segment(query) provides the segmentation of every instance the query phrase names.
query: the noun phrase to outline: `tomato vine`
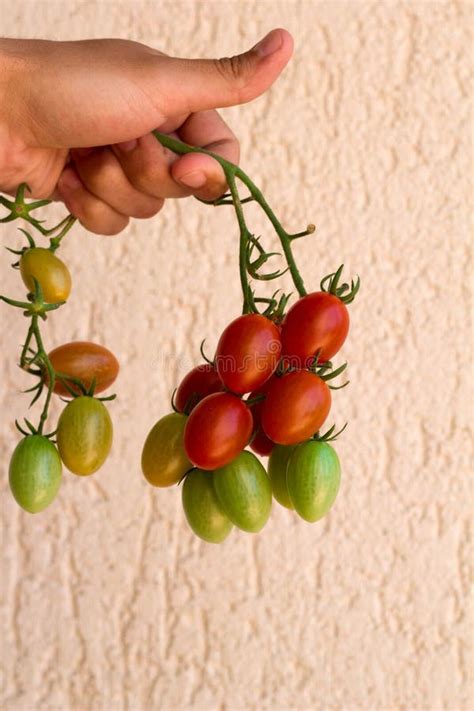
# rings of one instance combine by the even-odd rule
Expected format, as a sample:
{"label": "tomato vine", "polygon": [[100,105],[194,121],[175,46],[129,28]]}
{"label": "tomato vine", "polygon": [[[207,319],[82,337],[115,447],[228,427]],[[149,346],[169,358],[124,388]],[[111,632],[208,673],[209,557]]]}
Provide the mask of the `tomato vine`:
{"label": "tomato vine", "polygon": [[[214,153],[203,148],[192,146],[157,131],[153,131],[160,144],[177,154],[198,153],[208,155],[218,162],[222,168],[230,191],[214,201],[200,200],[204,203],[216,206],[233,205],[240,231],[239,252],[239,269],[243,298],[243,313],[259,312],[257,303],[266,303],[265,315],[274,315],[278,310],[282,311],[289,297],[284,294],[278,303],[275,298],[256,297],[250,285],[248,277],[263,280],[272,280],[281,276],[283,272],[279,271],[264,275],[259,274],[258,270],[276,253],[268,252],[262,246],[260,240],[248,228],[242,205],[252,201],[257,203],[268,218],[278,237],[295,287],[300,297],[307,294],[304,283],[295,261],[292,248],[292,241],[315,232],[315,225],[309,224],[305,230],[295,233],[287,232],[269,205],[261,191],[240,167]],[[238,188],[237,179],[249,190],[249,196],[241,199]],[[253,263],[249,260],[254,249],[260,254]]]}

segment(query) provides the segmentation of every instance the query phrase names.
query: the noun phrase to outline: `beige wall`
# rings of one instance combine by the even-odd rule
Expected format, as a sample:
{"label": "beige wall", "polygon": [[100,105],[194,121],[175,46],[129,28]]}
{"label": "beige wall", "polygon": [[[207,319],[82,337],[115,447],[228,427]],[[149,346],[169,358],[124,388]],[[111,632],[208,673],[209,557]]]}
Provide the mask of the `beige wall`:
{"label": "beige wall", "polygon": [[[25,324],[12,309],[2,308],[2,509],[1,706],[9,711],[66,710],[369,709],[467,709],[473,701],[467,677],[470,668],[468,591],[471,548],[469,530],[468,233],[467,202],[470,197],[469,72],[471,2],[187,2],[0,0],[1,32],[6,35],[71,39],[110,36],[136,39],[184,57],[234,54],[277,25],[286,27],[295,35],[295,57],[274,89],[252,104],[223,112],[242,142],[242,164],[290,228],[301,229],[309,220],[318,224],[317,236],[296,246],[307,283],[316,287],[321,276],[342,262],[363,278],[360,297],[351,309],[352,333],[343,354],[350,362],[351,386],[336,395],[336,422],[351,422],[337,447],[343,463],[343,486],[333,513],[322,523],[310,526],[276,505],[269,524],[258,537],[236,532],[219,548],[193,538],[184,521],[179,490],[154,491],[140,478],[139,459],[142,442],[153,421],[167,411],[170,392],[186,367],[199,361],[198,344],[205,335],[213,346],[220,330],[240,309],[235,226],[228,208],[211,209],[191,200],[171,203],[151,222],[136,222],[117,238],[98,238],[78,228],[62,250],[74,276],[73,298],[44,328],[49,346],[78,338],[102,341],[116,353],[123,365],[112,410],[116,431],[113,455],[101,472],[86,481],[66,473],[58,501],[44,514],[32,517],[22,513],[8,495],[6,465],[17,438],[12,421],[25,413],[26,399],[18,390],[26,385],[14,363]],[[2,291],[21,293],[5,252],[2,258]],[[1,228],[2,243],[12,243],[14,229]],[[265,227],[256,210],[251,217],[256,233]]]}

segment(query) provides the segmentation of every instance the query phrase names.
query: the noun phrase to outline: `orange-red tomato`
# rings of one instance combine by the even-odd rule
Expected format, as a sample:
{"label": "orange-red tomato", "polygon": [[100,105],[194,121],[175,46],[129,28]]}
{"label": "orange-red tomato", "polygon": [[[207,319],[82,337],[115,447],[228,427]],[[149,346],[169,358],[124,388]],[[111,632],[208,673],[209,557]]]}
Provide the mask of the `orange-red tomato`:
{"label": "orange-red tomato", "polygon": [[208,470],[214,470],[231,462],[244,448],[248,444],[252,431],[253,420],[250,410],[244,402],[236,396],[229,393],[214,393],[203,399],[193,410],[188,418],[184,433],[184,449],[189,460],[198,468]]}
{"label": "orange-red tomato", "polygon": [[[261,400],[249,405],[252,413],[254,425],[252,438],[249,446],[253,451],[261,456],[268,456],[275,445],[266,435],[263,430],[261,422],[264,400]],[[272,382],[277,378],[273,376],[268,380],[259,388],[251,393],[248,399],[250,400],[261,395],[265,395]]]}
{"label": "orange-red tomato", "polygon": [[210,394],[223,390],[223,385],[213,365],[209,363],[205,363],[197,366],[189,372],[183,379],[177,388],[174,400],[175,407],[179,412],[189,414],[196,405],[205,397]]}
{"label": "orange-red tomato", "polygon": [[280,330],[272,321],[260,314],[246,314],[237,318],[229,324],[223,332],[218,343],[215,360],[216,368],[221,380],[228,390],[240,394],[248,393],[262,385],[272,375],[278,364],[281,351],[281,343]]}
{"label": "orange-red tomato", "polygon": [[262,426],[265,433],[273,442],[285,445],[295,444],[308,439],[320,428],[326,419],[331,405],[331,393],[326,383],[314,373],[305,370],[290,372],[280,378],[274,378],[268,390],[262,412]]}
{"label": "orange-red tomato", "polygon": [[282,353],[287,364],[299,370],[309,366],[317,351],[320,350],[319,362],[323,362],[328,360],[337,353],[345,341],[349,328],[349,315],[346,305],[335,295],[324,292],[314,292],[298,300],[289,310],[284,320],[281,333],[282,345]]}
{"label": "orange-red tomato", "polygon": [[[78,341],[64,344],[52,350],[48,355],[56,373],[76,378],[82,381],[87,390],[90,387],[93,379],[96,380],[95,394],[102,392],[114,382],[119,372],[119,364],[113,353],[103,346],[90,342]],[[71,395],[61,379],[57,377],[55,381],[54,392],[67,397]],[[66,379],[68,386],[78,394],[82,394],[79,387]],[[47,371],[45,377],[47,382]]]}

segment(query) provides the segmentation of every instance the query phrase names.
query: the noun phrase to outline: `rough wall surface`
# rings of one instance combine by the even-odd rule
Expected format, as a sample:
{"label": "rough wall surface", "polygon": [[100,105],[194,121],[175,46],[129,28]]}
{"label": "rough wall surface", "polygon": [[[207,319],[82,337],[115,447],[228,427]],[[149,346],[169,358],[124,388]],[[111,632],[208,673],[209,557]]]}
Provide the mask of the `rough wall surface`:
{"label": "rough wall surface", "polygon": [[[352,311],[352,334],[343,354],[350,362],[351,386],[336,395],[335,418],[351,424],[337,446],[343,463],[343,485],[333,512],[319,525],[306,524],[276,504],[268,526],[258,537],[236,532],[220,547],[203,544],[188,531],[181,508],[179,490],[152,490],[140,476],[139,459],[142,442],[152,423],[168,410],[169,394],[186,367],[199,361],[198,345],[205,335],[212,347],[223,325],[240,310],[235,224],[228,208],[212,209],[190,200],[170,202],[153,221],[135,222],[117,238],[99,238],[78,228],[62,250],[75,279],[71,302],[47,322],[44,335],[51,346],[73,339],[93,339],[107,344],[122,362],[117,401],[111,407],[116,433],[112,457],[98,474],[86,480],[66,474],[59,498],[44,514],[33,517],[21,512],[9,496],[6,473],[8,459],[17,439],[12,420],[25,414],[25,382],[14,363],[25,325],[14,310],[2,307],[2,496],[1,707],[9,711],[157,710],[400,709],[472,709],[469,590],[471,542],[469,524],[469,263],[467,202],[472,198],[469,92],[472,4],[459,2],[188,2],[0,0],[1,34],[68,39],[108,36],[132,38],[182,56],[230,55],[248,46],[273,26],[285,26],[295,35],[296,55],[273,90],[252,104],[223,112],[242,141],[242,163],[288,226],[300,229],[310,220],[318,224],[317,236],[297,246],[307,284],[318,285],[320,277],[344,261],[350,273],[360,273],[364,285]],[[18,279],[3,256],[1,292],[19,295]],[[249,211],[256,232],[268,231],[259,212]],[[1,228],[2,242],[15,243],[14,229]]]}

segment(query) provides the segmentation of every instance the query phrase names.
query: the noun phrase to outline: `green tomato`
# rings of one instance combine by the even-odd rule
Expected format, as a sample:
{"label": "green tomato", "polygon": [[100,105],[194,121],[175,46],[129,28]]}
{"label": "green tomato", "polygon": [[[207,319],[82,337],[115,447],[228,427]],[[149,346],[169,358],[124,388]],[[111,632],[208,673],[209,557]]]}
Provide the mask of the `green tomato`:
{"label": "green tomato", "polygon": [[197,536],[208,542],[215,543],[221,543],[229,534],[233,527],[232,523],[221,507],[213,486],[213,473],[205,470],[195,469],[188,474],[184,482],[182,492],[182,502],[187,520],[191,528]]}
{"label": "green tomato", "polygon": [[295,447],[287,465],[287,483],[289,495],[296,511],[305,521],[314,522],[325,516],[334,502],[337,495],[340,483],[340,465],[338,457],[335,451],[328,443],[310,440]]}
{"label": "green tomato", "polygon": [[103,402],[88,396],[80,396],[69,402],[59,417],[56,438],[61,459],[70,471],[79,475],[87,475],[91,474],[100,468],[106,459],[110,451],[113,437],[113,425],[109,414]]}
{"label": "green tomato", "polygon": [[25,510],[31,513],[36,513],[45,509],[54,499],[58,493],[62,477],[62,465],[57,449],[51,441],[42,435],[30,435],[21,440],[16,447],[11,458],[9,469],[9,483],[13,495],[18,504]]}
{"label": "green tomato", "polygon": [[66,301],[69,296],[71,289],[71,278],[70,273],[67,267],[59,258],[55,256],[51,250],[45,248],[35,247],[25,251],[21,257],[20,262],[20,272],[25,285],[32,294],[35,290],[34,279],[40,284],[45,302],[54,303],[61,301]]}
{"label": "green tomato", "polygon": [[142,472],[149,483],[157,487],[167,487],[177,483],[186,472],[193,467],[184,450],[183,439],[184,428],[188,419],[186,415],[179,413],[170,413],[159,420],[150,431],[147,437],[143,448],[141,462]]}
{"label": "green tomato", "polygon": [[272,497],[271,485],[263,465],[251,452],[244,451],[231,462],[223,467],[214,471],[213,482],[216,493],[223,509],[231,521],[240,529],[250,532],[257,532],[262,529],[269,517],[271,509]]}
{"label": "green tomato", "polygon": [[288,461],[290,457],[295,449],[295,445],[276,445],[273,449],[270,455],[268,465],[268,473],[271,483],[274,497],[281,505],[289,509],[293,509],[294,507],[291,501],[288,491],[286,478]]}

